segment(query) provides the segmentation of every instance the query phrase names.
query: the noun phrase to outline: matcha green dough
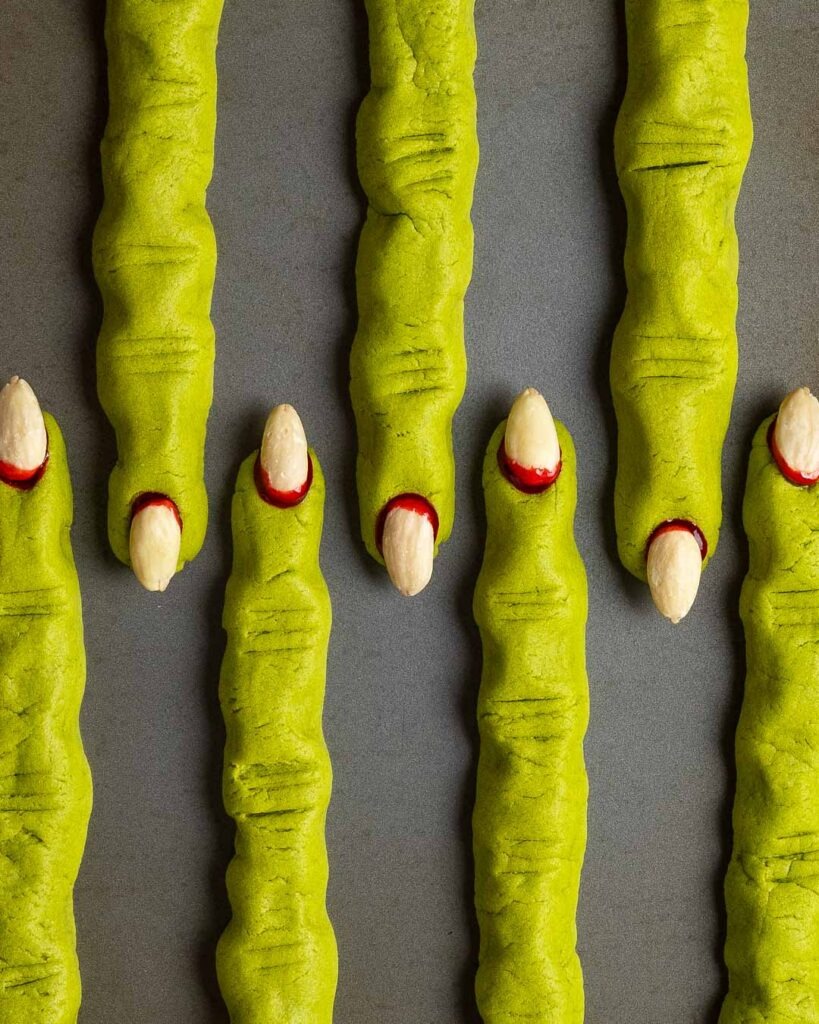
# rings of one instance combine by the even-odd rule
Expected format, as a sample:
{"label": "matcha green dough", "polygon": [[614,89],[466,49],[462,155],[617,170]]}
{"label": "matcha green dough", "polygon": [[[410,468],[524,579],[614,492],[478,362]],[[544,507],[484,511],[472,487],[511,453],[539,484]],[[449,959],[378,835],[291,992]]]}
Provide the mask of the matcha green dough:
{"label": "matcha green dough", "polygon": [[629,296],[614,338],[610,376],[619,429],[615,513],[619,552],[624,565],[636,576],[645,580],[645,551],[650,534],[660,522],[673,518],[689,519],[703,531],[711,554],[716,548],[721,518],[721,453],[729,418],[737,370],[736,332],[738,248],[733,215],[751,143],[752,130],[744,55],[748,0],[626,0],[629,65],[628,85],[615,133],[616,164],[628,215],[625,269]]}
{"label": "matcha green dough", "polygon": [[782,477],[767,448],[768,419],[758,431],[753,443],[744,504],[744,523],[750,546],[749,570],[742,589],[741,610],[746,639],[747,669],[744,698],[736,739],[737,782],[733,816],[734,846],[726,882],[728,928],[725,954],[731,985],[719,1024],[805,1024],[819,1020],[819,690],[819,487],[798,488]]}
{"label": "matcha green dough", "polygon": [[132,500],[144,492],[161,492],[177,503],[183,522],[179,568],[198,553],[204,538],[208,513],[203,471],[206,424],[212,396],[214,333],[209,317],[216,262],[215,236],[205,208],[205,191],[212,175],[216,110],[215,45],[223,0],[108,0],[106,24],[110,110],[102,150],[105,203],[95,232],[93,251],[95,272],[104,303],[104,317],[97,349],[98,387],[101,402],[117,433],[118,458],[109,487],[109,538],[116,556],[128,565]]}
{"label": "matcha green dough", "polygon": [[240,469],[232,510],[234,557],[222,619],[229,639],[221,673],[220,696],[227,732],[223,786],[225,806],[236,823],[236,849],[226,877],[233,917],[217,948],[218,979],[233,1024],[331,1024],[337,973],[336,946],[325,903],[328,869],[324,832],[331,787],[331,765],[323,737],[322,718],[327,650],[331,624],[330,598],[319,565],[325,483],[313,452],[313,484],[305,500],[295,508],[276,509],[260,498],[253,479],[254,455]]}
{"label": "matcha green dough", "polygon": [[586,574],[572,534],[576,497],[575,452],[569,433],[557,423],[564,467],[557,481],[544,494],[521,494],[502,476],[496,458],[506,425],[502,423],[490,441],[483,472],[487,517],[486,547],[473,605],[483,644],[483,670],[478,701],[480,748],[473,824],[477,913],[480,927],[480,955],[476,986],[479,1007],[484,1024],[582,1024],[584,1008],[582,973],[576,950],[576,910],[586,838],[587,784],[582,745],[590,710],[585,662]]}
{"label": "matcha green dough", "polygon": [[372,556],[382,561],[376,546],[376,520],[387,501],[403,493],[418,493],[430,501],[439,515],[438,544],[450,535],[454,514],[454,464],[451,433],[452,420],[465,388],[464,297],[471,276],[473,234],[469,216],[477,166],[476,101],[472,75],[477,52],[471,0],[367,0],[372,87],[360,110],[357,132],[359,176],[370,203],[360,242],[357,267],[359,324],[351,359],[351,395],[357,423],[359,448],[357,471],[363,539]]}
{"label": "matcha green dough", "polygon": [[27,492],[0,483],[0,788],[0,1020],[5,1024],[76,1024],[81,996],[75,941],[73,890],[83,851],[91,805],[91,780],[79,733],[79,715],[85,680],[85,658],[79,586],[71,549],[72,496],[63,438],[54,420],[46,415],[50,457],[44,476]]}

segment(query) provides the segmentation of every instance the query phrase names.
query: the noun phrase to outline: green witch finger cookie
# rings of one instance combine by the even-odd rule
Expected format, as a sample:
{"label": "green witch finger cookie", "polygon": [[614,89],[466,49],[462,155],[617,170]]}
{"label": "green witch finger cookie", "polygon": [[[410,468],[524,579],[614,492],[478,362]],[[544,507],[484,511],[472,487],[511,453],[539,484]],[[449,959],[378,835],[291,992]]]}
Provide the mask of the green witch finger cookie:
{"label": "green witch finger cookie", "polygon": [[356,262],[359,323],[351,358],[351,394],[358,430],[357,474],[362,534],[369,553],[384,564],[399,592],[417,594],[430,581],[435,551],[451,532],[454,515],[454,466],[451,425],[465,388],[464,297],[471,276],[473,238],[470,213],[478,155],[473,74],[476,50],[472,0],[367,0],[372,87],[360,110],[357,128],[358,167],[369,204]]}
{"label": "green witch finger cookie", "polygon": [[33,391],[24,381],[14,378],[0,393],[0,702],[0,1019],[5,1024],[76,1024],[81,995],[73,910],[73,890],[83,851],[91,805],[91,780],[79,733],[79,715],[85,680],[85,658],[79,586],[71,548],[72,497],[64,443],[55,420],[42,414]]}
{"label": "green witch finger cookie", "polygon": [[216,262],[216,245],[204,198],[213,169],[216,108],[215,52],[222,0],[185,0],[175,3],[108,0],[106,24],[110,110],[101,150],[105,200],[93,240],[94,269],[105,307],[97,351],[98,387],[101,402],[117,433],[118,459],[110,479],[108,528],[111,545],[119,560],[131,566],[140,582],[150,590],[164,590],[174,573],[197,554],[204,540],[208,504],[203,478],[205,432],[212,395],[214,333],[209,314]]}
{"label": "green witch finger cookie", "polygon": [[819,477],[819,403],[803,388],[788,396],[775,419],[764,422],[753,441],[744,504],[744,522],[750,545],[749,570],[742,589],[741,610],[746,636],[747,671],[743,703],[736,739],[737,782],[733,816],[734,846],[726,882],[728,928],[725,955],[731,981],[720,1019],[721,1024],[755,1024],[761,1022],[806,1022],[819,1020],[819,765],[819,492],[815,484]]}
{"label": "green witch finger cookie", "polygon": [[626,0],[629,66],[628,86],[614,136],[619,181],[628,213],[628,235],[624,261],[629,295],[612,343],[611,380],[618,423],[618,467],[615,492],[615,514],[619,552],[626,569],[649,583],[658,610],[676,623],[688,612],[696,594],[703,565],[716,548],[721,518],[721,452],[729,420],[737,369],[736,327],[738,251],[734,211],[752,139],[745,50],[748,0]]}
{"label": "green witch finger cookie", "polygon": [[478,701],[480,751],[473,822],[476,902],[480,931],[480,955],[476,986],[479,1007],[484,1024],[514,1024],[524,1018],[537,1024],[582,1024],[584,1003],[582,973],[576,950],[576,912],[586,837],[587,784],[582,745],[588,719],[589,696],[585,664],[586,576],[573,536],[576,488],[574,448],[567,430],[554,423],[542,396],[530,389],[517,398],[507,422],[499,427],[489,444],[483,476],[487,516],[486,548],[473,604],[481,634],[484,662]]}
{"label": "green witch finger cookie", "polygon": [[328,869],[324,827],[331,786],[331,767],[321,728],[331,610],[329,597],[319,564],[325,484],[314,454],[309,453],[301,421],[291,406],[280,406],[269,416],[260,452],[246,460],[239,473],[232,509],[234,560],[225,600],[224,623],[229,640],[221,672],[220,696],[227,732],[223,788],[226,808],[236,823],[235,856],[228,869],[227,884],[233,915],[216,951],[218,978],[233,1024],[331,1024],[337,973],[336,945],[325,905]]}

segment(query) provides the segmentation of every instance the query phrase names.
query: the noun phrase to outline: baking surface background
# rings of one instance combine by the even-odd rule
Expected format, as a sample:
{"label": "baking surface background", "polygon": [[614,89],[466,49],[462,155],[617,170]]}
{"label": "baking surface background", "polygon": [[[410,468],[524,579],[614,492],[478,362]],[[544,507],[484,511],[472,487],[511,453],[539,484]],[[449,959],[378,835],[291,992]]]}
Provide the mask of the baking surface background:
{"label": "baking surface background", "polygon": [[147,595],[113,559],[104,536],[104,499],[114,440],[96,401],[93,351],[100,310],[90,266],[90,235],[101,201],[97,150],[105,115],[102,0],[5,0],[0,9],[0,215],[6,254],[0,273],[0,375],[25,374],[62,425],[69,449],[76,499],[75,550],[83,589],[89,668],[82,732],[94,775],[95,807],[76,899],[84,998],[81,1023],[226,1024],[212,969],[214,944],[228,916],[223,880],[233,836],[219,797],[223,730],[215,691],[222,652],[221,603],[230,557],[228,510],[236,468],[258,441],[267,408],[286,399],[298,407],[329,478],[323,564],[335,606],[325,723],[336,778],[328,826],[331,872],[329,902],[341,953],[336,1019],[341,1024],[458,1024],[477,1020],[472,993],[476,937],[471,902],[469,835],[475,755],[474,705],[481,658],[469,607],[482,545],[481,457],[490,432],[522,385],[538,385],[576,437],[579,466],[578,540],[591,580],[588,652],[593,715],[585,749],[591,784],[589,839],[579,922],[589,1024],[713,1024],[722,992],[722,877],[728,853],[732,738],[744,668],[737,598],[746,558],[739,514],[749,441],[759,421],[792,385],[817,385],[816,313],[817,19],[812,0],[754,4],[748,49],[756,140],[738,210],[741,249],[740,380],[725,456],[726,527],[693,613],[675,630],[650,610],[648,594],[616,562],[612,527],[613,421],[607,382],[609,341],[622,305],[623,212],[613,170],[611,134],[626,75],[619,2],[478,0],[481,164],[475,202],[475,273],[466,308],[471,380],[456,424],[459,518],[423,599],[403,601],[365,556],[358,534],[353,482],[353,428],[346,387],[347,359],[354,324],[353,259],[363,208],[354,168],[353,118],[368,83],[363,5],[342,0],[297,4],[226,0],[219,54],[220,87],[216,169],[209,202],[221,253],[213,308],[218,354],[207,463],[212,519],[205,550],[163,596]]}

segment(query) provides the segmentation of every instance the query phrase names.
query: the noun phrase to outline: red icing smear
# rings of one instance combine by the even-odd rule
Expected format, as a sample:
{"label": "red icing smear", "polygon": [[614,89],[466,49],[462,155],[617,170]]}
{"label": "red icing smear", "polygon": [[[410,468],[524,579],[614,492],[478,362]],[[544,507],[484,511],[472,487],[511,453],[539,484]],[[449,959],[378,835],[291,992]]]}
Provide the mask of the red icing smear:
{"label": "red icing smear", "polygon": [[46,470],[49,458],[48,450],[46,456],[40,466],[33,470],[24,470],[10,463],[0,460],[0,481],[20,491],[28,491],[33,489],[43,476]]}
{"label": "red icing smear", "polygon": [[132,504],[132,510],[131,517],[132,521],[135,516],[149,506],[162,506],[170,509],[173,513],[181,532],[183,526],[182,519],[178,508],[175,502],[166,495],[160,492],[145,492],[135,498]]}
{"label": "red icing smear", "polygon": [[788,481],[797,486],[810,486],[819,480],[819,470],[814,474],[804,474],[789,465],[776,444],[775,433],[776,418],[775,417],[769,428],[767,439],[769,449],[781,473]]}
{"label": "red icing smear", "polygon": [[308,453],[308,461],[307,476],[303,485],[296,490],[286,491],[279,490],[272,486],[269,476],[261,465],[260,457],[257,458],[254,468],[254,478],[258,492],[262,499],[272,506],[279,508],[292,508],[303,501],[310,489],[313,479],[313,467],[312,460]]}
{"label": "red icing smear", "polygon": [[707,541],[703,533],[695,524],[688,520],[684,519],[670,519],[661,523],[654,529],[649,538],[646,547],[646,555],[654,540],[661,535],[669,532],[680,531],[685,531],[690,533],[696,541],[699,547],[702,559],[705,559],[708,549]]}
{"label": "red icing smear", "polygon": [[525,467],[508,457],[505,448],[505,440],[502,440],[498,450],[498,463],[502,473],[507,480],[522,493],[535,494],[541,493],[550,487],[558,478],[562,469],[562,457],[553,470]]}
{"label": "red icing smear", "polygon": [[416,493],[404,493],[395,497],[386,503],[379,514],[376,524],[376,543],[378,551],[382,552],[384,526],[389,513],[395,509],[403,509],[412,511],[428,519],[432,526],[434,539],[438,537],[439,521],[437,513],[434,507],[426,498]]}

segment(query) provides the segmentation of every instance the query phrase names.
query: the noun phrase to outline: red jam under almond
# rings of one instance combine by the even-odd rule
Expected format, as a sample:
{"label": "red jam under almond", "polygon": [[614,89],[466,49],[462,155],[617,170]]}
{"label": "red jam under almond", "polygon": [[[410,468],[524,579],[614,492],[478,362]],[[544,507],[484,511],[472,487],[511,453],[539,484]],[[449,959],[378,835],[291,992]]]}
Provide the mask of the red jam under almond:
{"label": "red jam under almond", "polygon": [[414,512],[428,519],[432,526],[434,539],[438,537],[439,521],[438,516],[434,507],[425,497],[416,493],[405,493],[395,497],[385,504],[379,515],[376,525],[376,543],[378,551],[382,552],[383,533],[386,519],[390,512],[396,509],[403,509]]}
{"label": "red jam under almond", "polygon": [[797,486],[810,486],[819,480],[819,471],[813,474],[805,474],[795,469],[788,464],[777,445],[775,435],[776,418],[775,417],[770,426],[767,437],[768,446],[777,465],[784,477],[790,482]]}
{"label": "red jam under almond", "polygon": [[558,478],[562,469],[562,458],[552,470],[532,467],[525,467],[514,461],[506,454],[505,441],[501,441],[498,453],[498,461],[500,469],[507,480],[521,492],[531,494],[541,493],[550,487]]}
{"label": "red jam under almond", "polygon": [[302,502],[308,493],[312,484],[313,476],[313,469],[312,460],[308,454],[307,476],[304,483],[300,488],[288,491],[280,490],[274,487],[267,472],[262,467],[260,458],[257,458],[254,469],[254,478],[259,495],[269,504],[278,508],[291,508]]}
{"label": "red jam under almond", "polygon": [[19,490],[31,490],[43,476],[46,470],[49,456],[47,451],[46,456],[41,465],[33,469],[22,469],[10,463],[0,460],[0,481]]}
{"label": "red jam under almond", "polygon": [[702,559],[705,559],[708,549],[707,541],[703,533],[695,524],[687,519],[669,519],[659,524],[652,532],[648,540],[646,547],[646,554],[655,539],[661,535],[669,532],[678,531],[682,531],[689,532],[695,539],[699,547]]}
{"label": "red jam under almond", "polygon": [[140,512],[150,506],[162,506],[170,509],[173,513],[181,532],[183,525],[181,515],[175,502],[166,495],[160,492],[145,492],[135,498],[132,504],[131,516],[132,520]]}

